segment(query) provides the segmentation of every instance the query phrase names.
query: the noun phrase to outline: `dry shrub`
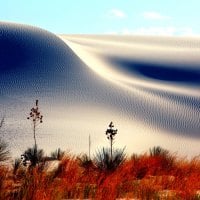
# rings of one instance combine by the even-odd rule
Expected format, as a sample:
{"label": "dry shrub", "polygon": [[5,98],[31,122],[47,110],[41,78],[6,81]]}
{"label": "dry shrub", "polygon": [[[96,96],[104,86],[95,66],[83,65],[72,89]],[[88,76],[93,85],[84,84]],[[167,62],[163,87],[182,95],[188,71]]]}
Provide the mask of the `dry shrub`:
{"label": "dry shrub", "polygon": [[153,199],[198,199],[200,188],[200,159],[199,157],[189,160],[176,157],[173,160],[173,165],[163,165],[166,161],[166,157],[162,155],[150,155],[146,154],[130,157],[132,158],[126,160],[113,170],[109,171],[98,169],[93,163],[93,161],[82,158],[83,163],[77,157],[66,154],[59,162],[58,167],[48,172],[45,168],[34,167],[30,168],[16,167],[18,169],[10,171],[2,166],[0,172],[0,189],[1,199],[19,200],[44,200],[75,199],[108,199],[108,200],[124,198]]}

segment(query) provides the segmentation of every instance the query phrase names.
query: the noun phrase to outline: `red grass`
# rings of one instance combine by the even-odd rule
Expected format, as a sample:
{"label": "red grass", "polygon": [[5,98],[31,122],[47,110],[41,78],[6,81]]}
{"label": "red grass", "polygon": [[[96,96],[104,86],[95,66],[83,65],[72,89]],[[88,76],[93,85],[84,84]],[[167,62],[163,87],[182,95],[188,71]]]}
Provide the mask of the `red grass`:
{"label": "red grass", "polygon": [[16,200],[20,199],[27,200],[43,200],[76,199],[82,199],[86,198],[93,199],[105,199],[110,200],[118,198],[159,199],[200,199],[200,195],[198,196],[197,192],[200,191],[200,158],[198,157],[191,160],[181,159],[176,156],[169,155],[150,156],[146,154],[124,160],[126,161],[114,171],[102,171],[97,168],[91,163],[85,166],[81,166],[79,160],[73,156],[68,155],[61,160],[58,168],[50,172],[48,172],[37,167],[27,170],[20,167],[15,174],[13,174],[4,167],[0,167],[0,199]]}

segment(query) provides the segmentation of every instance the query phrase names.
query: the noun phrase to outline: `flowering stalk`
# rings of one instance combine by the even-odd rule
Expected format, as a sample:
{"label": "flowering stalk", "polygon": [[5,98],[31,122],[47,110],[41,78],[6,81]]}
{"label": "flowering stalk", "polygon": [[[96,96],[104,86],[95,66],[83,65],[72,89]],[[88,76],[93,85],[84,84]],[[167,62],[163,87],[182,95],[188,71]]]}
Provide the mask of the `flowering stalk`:
{"label": "flowering stalk", "polygon": [[37,156],[37,149],[36,134],[36,129],[37,125],[43,122],[42,119],[43,121],[43,114],[42,116],[39,110],[38,104],[38,100],[36,100],[36,102],[35,107],[31,108],[31,112],[29,113],[29,117],[26,118],[30,120],[33,122],[33,128],[34,144],[34,155]]}
{"label": "flowering stalk", "polygon": [[109,127],[106,131],[107,139],[110,140],[110,154],[111,162],[113,159],[113,145],[114,137],[117,133],[118,130],[116,129],[114,129],[114,125],[112,121],[111,121],[109,125]]}

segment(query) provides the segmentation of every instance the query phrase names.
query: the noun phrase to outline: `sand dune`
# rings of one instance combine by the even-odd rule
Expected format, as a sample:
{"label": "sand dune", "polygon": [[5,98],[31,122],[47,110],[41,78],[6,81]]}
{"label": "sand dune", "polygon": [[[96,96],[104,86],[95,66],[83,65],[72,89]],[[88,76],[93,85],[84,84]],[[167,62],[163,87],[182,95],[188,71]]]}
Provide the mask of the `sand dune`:
{"label": "sand dune", "polygon": [[1,115],[6,115],[6,123],[2,131],[4,138],[10,142],[12,151],[15,156],[19,155],[26,147],[33,144],[31,125],[26,119],[30,109],[36,99],[39,99],[41,109],[44,116],[44,124],[38,127],[37,134],[39,146],[48,152],[56,148],[69,149],[77,153],[87,151],[88,145],[88,134],[92,135],[92,149],[94,153],[97,147],[109,145],[104,134],[107,125],[112,120],[119,130],[115,143],[116,147],[126,146],[127,152],[142,152],[155,145],[159,145],[173,151],[177,151],[181,154],[190,156],[199,154],[200,132],[200,39],[189,38],[129,36],[61,35],[56,36],[46,31],[33,27],[21,25],[0,23],[0,97]]}

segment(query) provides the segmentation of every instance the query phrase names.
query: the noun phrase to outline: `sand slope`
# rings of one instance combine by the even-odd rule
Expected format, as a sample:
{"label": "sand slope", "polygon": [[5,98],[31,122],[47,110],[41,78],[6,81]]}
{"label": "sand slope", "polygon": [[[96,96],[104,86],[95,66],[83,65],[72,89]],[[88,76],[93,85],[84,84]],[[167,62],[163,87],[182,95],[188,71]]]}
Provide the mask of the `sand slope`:
{"label": "sand slope", "polygon": [[26,120],[29,110],[34,103],[35,99],[39,99],[41,110],[44,116],[44,124],[38,127],[37,134],[39,146],[48,152],[59,147],[77,152],[87,151],[88,145],[88,134],[92,135],[92,149],[94,153],[97,147],[109,145],[103,133],[112,119],[119,130],[115,145],[119,147],[126,146],[127,152],[142,152],[155,145],[160,145],[173,151],[178,151],[184,155],[195,155],[199,153],[200,133],[200,39],[186,38],[162,38],[131,36],[102,36],[80,35],[60,35],[56,36],[46,31],[29,26],[0,23],[0,96],[1,116],[6,115],[6,123],[2,131],[3,137],[11,143],[11,148],[14,155],[18,155],[28,146],[32,145],[33,141],[30,122]]}

